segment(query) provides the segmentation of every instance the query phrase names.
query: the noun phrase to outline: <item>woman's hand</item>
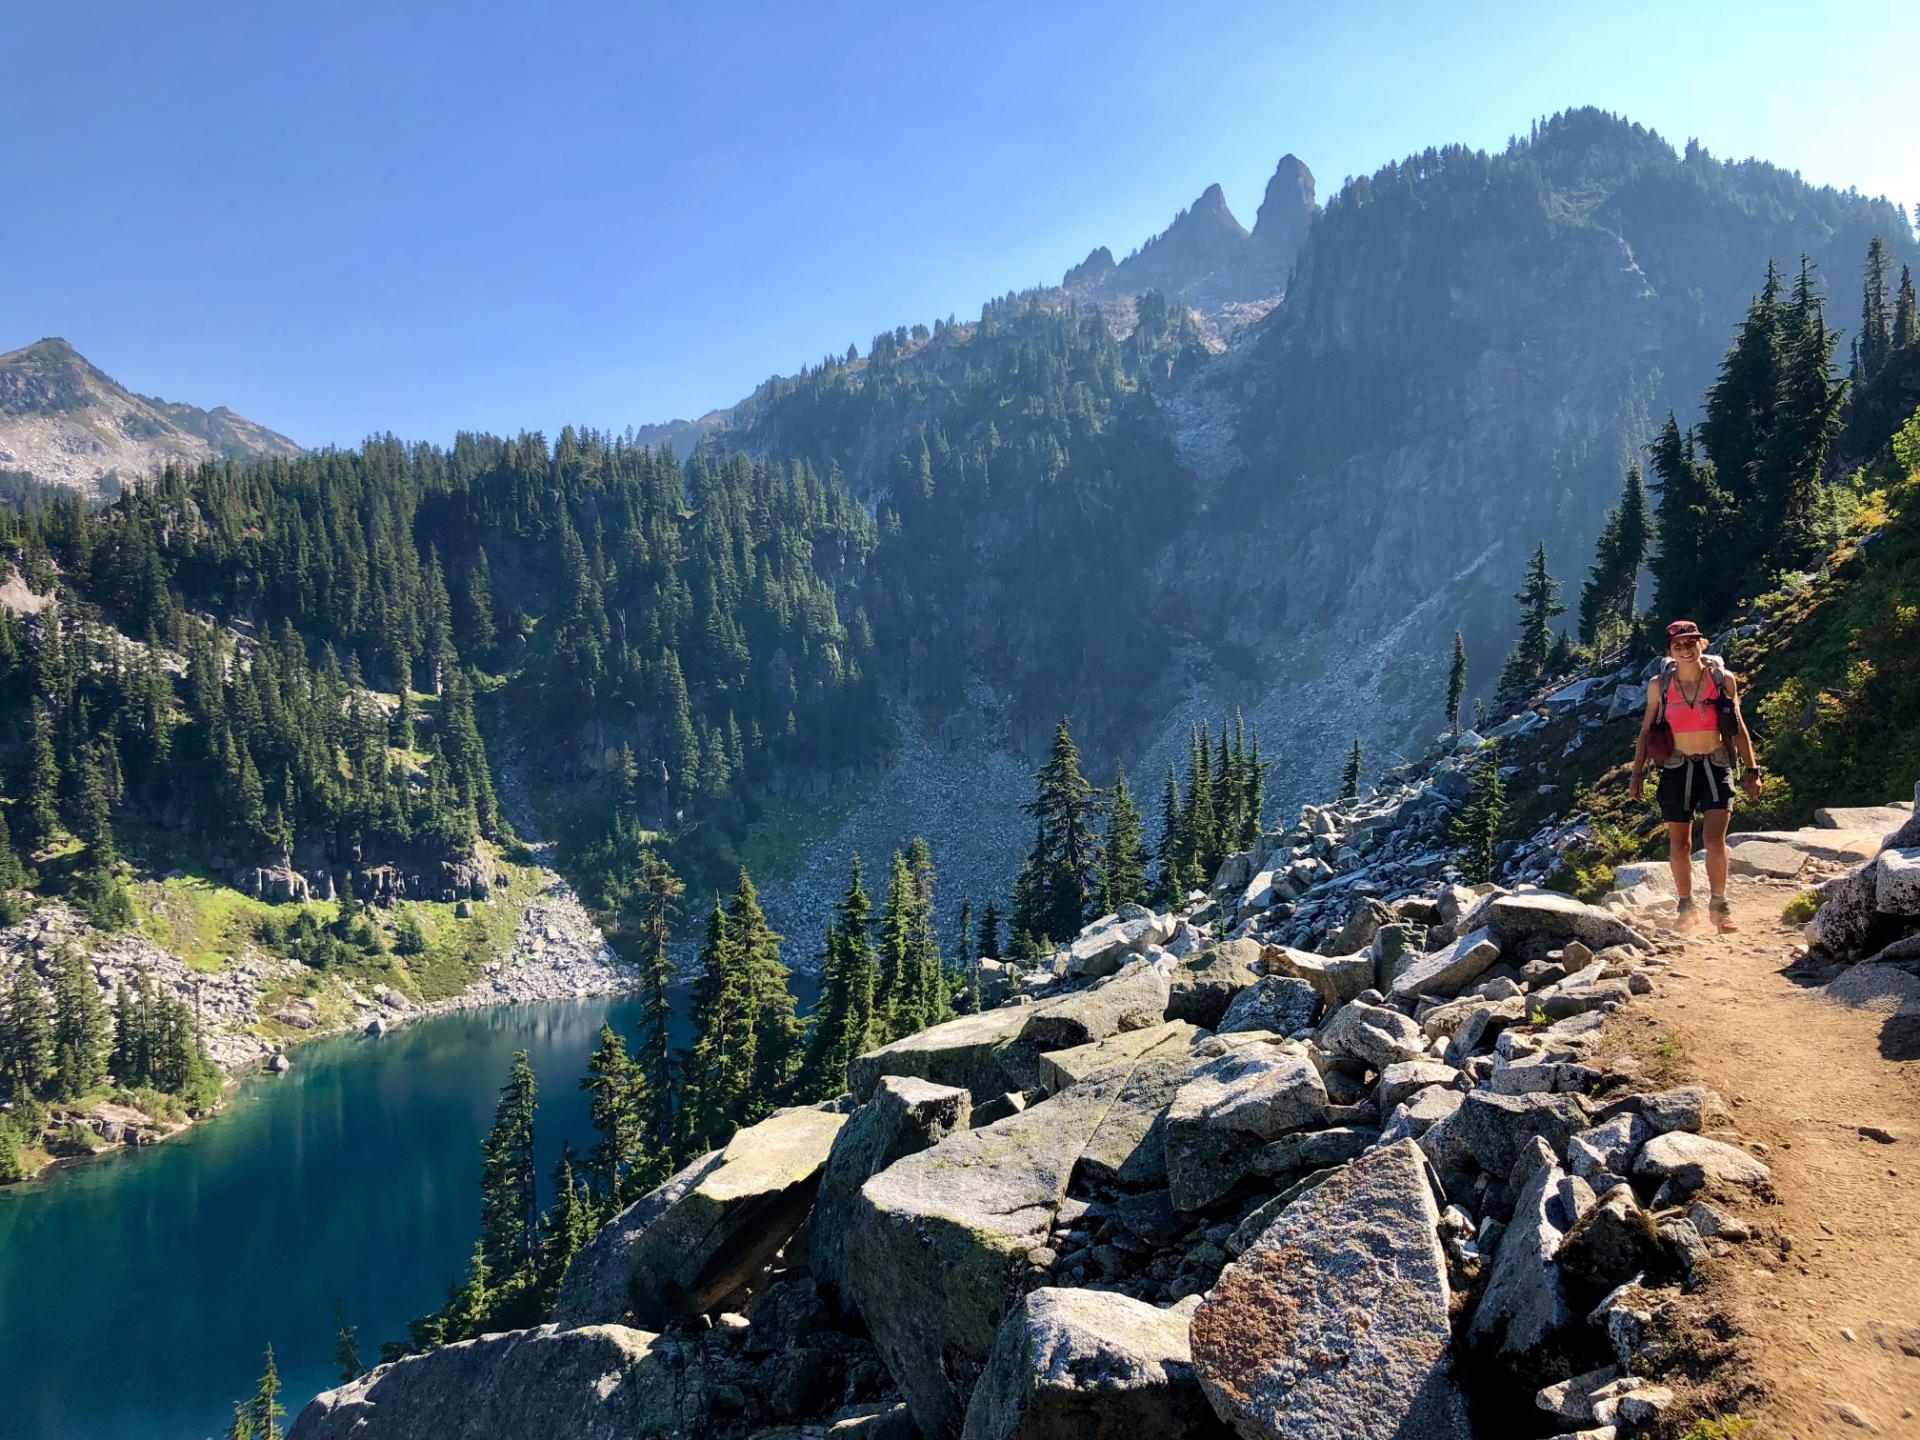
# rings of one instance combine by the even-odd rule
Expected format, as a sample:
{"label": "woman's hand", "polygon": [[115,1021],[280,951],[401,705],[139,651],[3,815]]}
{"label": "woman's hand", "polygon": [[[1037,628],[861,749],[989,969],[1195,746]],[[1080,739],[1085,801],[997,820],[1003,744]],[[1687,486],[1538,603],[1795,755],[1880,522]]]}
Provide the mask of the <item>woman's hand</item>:
{"label": "woman's hand", "polygon": [[1644,789],[1644,775],[1634,775],[1630,780],[1628,794],[1631,801],[1637,802],[1641,800]]}
{"label": "woman's hand", "polygon": [[1754,801],[1761,798],[1763,787],[1762,777],[1760,771],[1750,769],[1745,772],[1743,783],[1747,796]]}

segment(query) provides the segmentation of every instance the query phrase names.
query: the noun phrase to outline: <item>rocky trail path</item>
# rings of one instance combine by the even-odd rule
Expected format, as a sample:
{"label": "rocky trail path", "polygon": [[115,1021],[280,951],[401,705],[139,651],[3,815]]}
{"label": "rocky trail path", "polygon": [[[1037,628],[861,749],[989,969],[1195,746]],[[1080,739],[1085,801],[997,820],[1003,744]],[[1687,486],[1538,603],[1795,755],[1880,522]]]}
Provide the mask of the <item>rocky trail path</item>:
{"label": "rocky trail path", "polygon": [[1920,1017],[1852,1009],[1828,998],[1801,957],[1798,926],[1781,918],[1796,884],[1735,877],[1729,886],[1738,931],[1719,935],[1706,925],[1687,935],[1643,1013],[1673,1030],[1684,1051],[1683,1065],[1725,1097],[1741,1136],[1764,1145],[1778,1202],[1749,1212],[1773,1245],[1742,1247],[1723,1263],[1711,1284],[1745,1336],[1762,1401],[1742,1412],[1757,1422],[1752,1435],[1787,1440],[1882,1435],[1920,1438]]}

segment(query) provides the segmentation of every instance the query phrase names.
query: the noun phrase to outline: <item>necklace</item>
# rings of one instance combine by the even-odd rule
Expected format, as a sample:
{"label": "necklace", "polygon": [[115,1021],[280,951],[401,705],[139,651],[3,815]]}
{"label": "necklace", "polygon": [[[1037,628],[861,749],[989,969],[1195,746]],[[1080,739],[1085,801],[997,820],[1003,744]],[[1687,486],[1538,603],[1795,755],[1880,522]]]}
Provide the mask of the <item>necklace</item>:
{"label": "necklace", "polygon": [[1705,673],[1697,681],[1693,695],[1689,697],[1683,682],[1675,676],[1675,686],[1684,705],[1690,710],[1695,709],[1699,705],[1706,681]]}

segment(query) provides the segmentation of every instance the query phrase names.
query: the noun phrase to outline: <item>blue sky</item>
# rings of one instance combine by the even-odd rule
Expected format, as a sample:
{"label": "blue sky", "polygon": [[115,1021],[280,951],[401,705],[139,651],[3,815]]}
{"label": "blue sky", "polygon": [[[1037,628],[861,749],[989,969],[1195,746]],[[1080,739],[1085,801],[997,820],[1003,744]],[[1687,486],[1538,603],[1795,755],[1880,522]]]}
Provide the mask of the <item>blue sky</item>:
{"label": "blue sky", "polygon": [[1551,110],[1594,103],[1726,156],[1759,155],[1821,182],[1920,202],[1920,154],[1901,103],[1920,55],[1920,6],[1747,3],[1544,5],[1111,4],[395,4],[104,2],[12,8],[0,40],[0,350],[58,333],[130,388],[205,405],[224,403],[307,444],[351,443],[376,430],[445,441],[455,430],[625,426],[730,404],[761,380],[903,322],[976,314],[983,297],[1056,279],[1097,243],[1124,255],[1216,179],[1248,225],[1277,157],[1296,151],[1330,194],[1344,177],[1432,143],[1497,146]]}

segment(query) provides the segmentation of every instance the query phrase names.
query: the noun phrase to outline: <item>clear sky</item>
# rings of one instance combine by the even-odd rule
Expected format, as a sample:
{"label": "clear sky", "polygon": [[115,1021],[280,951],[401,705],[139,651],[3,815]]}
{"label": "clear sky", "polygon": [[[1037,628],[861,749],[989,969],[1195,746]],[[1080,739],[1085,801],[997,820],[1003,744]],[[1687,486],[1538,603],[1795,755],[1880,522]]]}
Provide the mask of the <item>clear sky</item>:
{"label": "clear sky", "polygon": [[1758,156],[1839,186],[1920,202],[1920,159],[1908,97],[1920,53],[1920,6],[1885,3],[1334,4],[920,4],[356,3],[352,0],[98,1],[8,8],[0,41],[0,350],[59,334],[128,387],[202,405],[226,404],[307,444],[353,443],[376,430],[445,441],[459,428],[613,427],[696,414],[739,398],[761,380],[898,324],[974,314],[985,297],[1057,278],[1097,243],[1124,255],[1215,180],[1249,226],[1275,161],[1292,149],[1331,194],[1343,177],[1434,143],[1497,147],[1552,110],[1595,103],[1727,157]]}

